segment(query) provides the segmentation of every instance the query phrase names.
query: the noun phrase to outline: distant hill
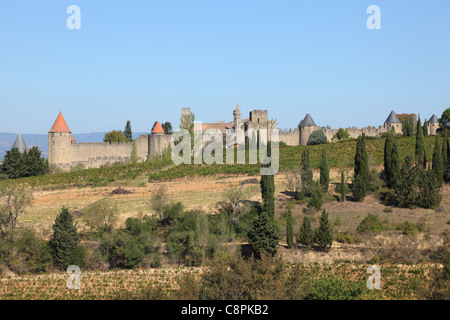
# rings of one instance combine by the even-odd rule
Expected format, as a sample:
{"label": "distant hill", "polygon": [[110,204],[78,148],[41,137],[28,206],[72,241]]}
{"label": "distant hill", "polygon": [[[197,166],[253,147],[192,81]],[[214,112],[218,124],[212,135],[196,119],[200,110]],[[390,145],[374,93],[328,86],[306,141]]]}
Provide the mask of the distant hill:
{"label": "distant hill", "polygon": [[[36,146],[41,150],[42,154],[46,157],[48,156],[48,134],[21,134],[26,143],[29,148]],[[18,135],[17,133],[0,133],[0,160],[2,160],[7,150],[10,150],[14,142]],[[102,142],[105,132],[93,132],[95,133],[73,134],[73,136],[77,141],[81,143],[92,142]],[[143,134],[147,134],[149,133],[138,132],[133,134],[133,139]]]}

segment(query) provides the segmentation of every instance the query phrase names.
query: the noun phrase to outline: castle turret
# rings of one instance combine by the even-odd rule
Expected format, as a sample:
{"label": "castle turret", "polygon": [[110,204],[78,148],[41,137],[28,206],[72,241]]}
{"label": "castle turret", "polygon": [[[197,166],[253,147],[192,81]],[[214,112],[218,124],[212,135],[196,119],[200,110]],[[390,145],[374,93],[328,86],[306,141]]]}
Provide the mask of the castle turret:
{"label": "castle turret", "polygon": [[48,132],[48,155],[49,165],[56,165],[62,168],[70,169],[71,159],[71,150],[72,136],[71,131],[68,126],[61,112],[60,112],[54,123],[52,127]]}
{"label": "castle turret", "polygon": [[429,119],[427,124],[428,126],[428,134],[431,135],[436,135],[437,130],[439,127],[439,123],[436,115],[434,113],[430,119]]}
{"label": "castle turret", "polygon": [[157,121],[149,137],[148,143],[149,143],[148,147],[149,157],[153,157],[156,155],[161,155],[165,149],[171,145],[171,136],[166,134],[159,121]]}
{"label": "castle turret", "polygon": [[28,148],[21,134],[20,132],[14,143],[11,149],[17,148],[19,151],[19,152],[23,153],[26,151],[28,151]]}
{"label": "castle turret", "polygon": [[308,140],[312,132],[320,128],[315,124],[315,123],[309,113],[307,113],[304,119],[300,122],[298,126],[299,128],[299,137],[300,145],[307,145]]}
{"label": "castle turret", "polygon": [[392,110],[385,122],[384,124],[384,128],[385,128],[387,132],[390,132],[394,127],[395,134],[402,134],[402,124],[395,112]]}

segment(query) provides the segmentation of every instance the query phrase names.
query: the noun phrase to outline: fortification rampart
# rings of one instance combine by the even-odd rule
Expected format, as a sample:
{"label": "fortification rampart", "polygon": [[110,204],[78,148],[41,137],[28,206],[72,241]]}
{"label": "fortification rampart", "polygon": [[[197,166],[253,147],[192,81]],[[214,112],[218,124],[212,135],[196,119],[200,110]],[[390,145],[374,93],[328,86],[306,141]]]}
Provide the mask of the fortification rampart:
{"label": "fortification rampart", "polygon": [[[86,143],[77,143],[73,142],[71,145],[71,155],[69,167],[82,163],[85,167],[89,168],[120,163],[128,163],[130,160],[133,147],[133,142],[102,142],[94,143],[90,142]],[[148,135],[143,135],[135,139],[138,162],[142,162],[147,160],[148,152]]]}

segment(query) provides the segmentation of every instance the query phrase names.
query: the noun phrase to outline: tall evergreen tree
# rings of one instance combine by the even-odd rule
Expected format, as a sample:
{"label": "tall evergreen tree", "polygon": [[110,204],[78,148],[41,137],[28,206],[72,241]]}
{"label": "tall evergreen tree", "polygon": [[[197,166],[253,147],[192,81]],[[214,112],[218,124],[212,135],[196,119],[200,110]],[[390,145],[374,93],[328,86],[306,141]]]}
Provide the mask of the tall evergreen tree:
{"label": "tall evergreen tree", "polygon": [[394,136],[392,133],[388,133],[388,134],[385,140],[384,153],[384,170],[383,175],[384,179],[388,186],[391,184],[392,178],[392,156],[394,141]]}
{"label": "tall evergreen tree", "polygon": [[311,168],[310,157],[310,151],[308,147],[302,152],[301,169],[302,191],[305,195],[306,196],[310,196],[311,194],[311,190],[313,179],[313,173]]}
{"label": "tall evergreen tree", "polygon": [[397,206],[404,208],[409,208],[413,206],[417,205],[418,184],[419,184],[421,173],[424,169],[420,163],[420,165],[414,162],[411,156],[407,156],[402,164],[401,171],[398,179],[394,187],[395,197],[393,200]]}
{"label": "tall evergreen tree", "polygon": [[397,180],[399,179],[401,167],[400,162],[400,157],[398,148],[397,143],[397,142],[394,138],[394,140],[391,159],[391,178],[389,187],[392,188],[395,186]]}
{"label": "tall evergreen tree", "polygon": [[440,193],[440,189],[436,179],[435,173],[431,170],[426,171],[425,169],[421,168],[421,178],[419,186],[419,192],[417,197],[417,201],[416,205],[423,208],[437,208],[441,202],[442,197]]}
{"label": "tall evergreen tree", "polygon": [[326,148],[324,146],[322,153],[320,164],[320,184],[324,193],[328,192],[329,184],[330,180],[329,175],[329,168],[327,154]]}
{"label": "tall evergreen tree", "polygon": [[165,134],[170,134],[168,135],[172,134],[173,130],[171,123],[171,122],[168,121],[164,123],[163,122],[162,127],[163,129]]}
{"label": "tall evergreen tree", "polygon": [[294,222],[293,218],[292,211],[293,210],[289,209],[287,214],[286,221],[286,240],[288,248],[292,248],[294,244],[294,232],[293,228]]}
{"label": "tall evergreen tree", "polygon": [[311,188],[311,197],[309,198],[307,206],[310,208],[314,208],[318,210],[322,209],[323,199],[322,188],[319,182],[317,181],[313,181]]}
{"label": "tall evergreen tree", "polygon": [[345,191],[346,187],[346,184],[344,174],[344,170],[342,170],[341,173],[341,184],[340,189],[341,187],[340,191],[341,195],[341,202],[343,202],[345,201],[345,197],[346,191],[345,193],[346,189]]}
{"label": "tall evergreen tree", "polygon": [[417,163],[421,164],[425,167],[426,167],[426,163],[427,161],[425,152],[424,137],[422,128],[420,120],[420,117],[419,117],[416,128],[417,128],[416,136],[415,155],[415,159]]}
{"label": "tall evergreen tree", "polygon": [[263,209],[274,222],[275,214],[275,205],[274,196],[275,190],[274,175],[261,175],[260,182],[260,186],[262,198],[262,203]]}
{"label": "tall evergreen tree", "polygon": [[131,141],[133,140],[132,135],[131,122],[128,120],[127,119],[126,125],[123,132],[128,141],[132,142]]}
{"label": "tall evergreen tree", "polygon": [[365,135],[364,133],[357,138],[357,144],[355,157],[354,178],[352,189],[353,197],[357,202],[363,201],[369,190],[370,178],[368,162],[368,157],[366,149],[365,139]]}
{"label": "tall evergreen tree", "polygon": [[322,212],[319,223],[319,227],[315,234],[315,241],[318,245],[320,251],[328,252],[331,248],[333,240],[332,226],[328,219],[328,214],[325,209]]}
{"label": "tall evergreen tree", "polygon": [[37,146],[33,146],[27,153],[24,153],[26,169],[26,176],[37,176],[44,175],[48,169],[48,165],[44,158],[41,157],[41,152],[38,148]]}
{"label": "tall evergreen tree", "polygon": [[9,179],[14,179],[27,176],[26,155],[21,153],[18,148],[12,148],[11,150],[7,151],[3,162],[0,166],[0,173],[6,174]]}
{"label": "tall evergreen tree", "polygon": [[268,254],[275,255],[277,251],[278,239],[278,235],[275,227],[271,217],[263,210],[258,216],[252,223],[247,234],[248,239],[250,246],[255,258],[260,258],[264,254]]}
{"label": "tall evergreen tree", "polygon": [[311,248],[314,242],[314,232],[312,229],[311,222],[310,218],[306,215],[305,214],[300,230],[298,240],[299,243],[303,245],[307,248]]}
{"label": "tall evergreen tree", "polygon": [[428,127],[426,119],[425,118],[424,123],[422,128],[424,137],[428,137]]}
{"label": "tall evergreen tree", "polygon": [[442,145],[442,149],[443,165],[444,167],[449,164],[450,160],[448,154],[449,156],[449,140],[447,132],[447,130],[444,130],[443,140]]}
{"label": "tall evergreen tree", "polygon": [[69,212],[67,208],[63,207],[60,213],[56,218],[55,223],[52,228],[53,228],[53,234],[48,244],[50,248],[51,252],[55,265],[63,269],[70,265],[71,261],[71,256],[77,249],[78,245],[80,241],[80,236],[74,223],[72,215]]}
{"label": "tall evergreen tree", "polygon": [[443,162],[439,140],[439,136],[437,135],[436,134],[435,142],[435,146],[432,159],[432,172],[435,179],[436,183],[439,187],[442,186],[443,182],[443,175],[444,169]]}

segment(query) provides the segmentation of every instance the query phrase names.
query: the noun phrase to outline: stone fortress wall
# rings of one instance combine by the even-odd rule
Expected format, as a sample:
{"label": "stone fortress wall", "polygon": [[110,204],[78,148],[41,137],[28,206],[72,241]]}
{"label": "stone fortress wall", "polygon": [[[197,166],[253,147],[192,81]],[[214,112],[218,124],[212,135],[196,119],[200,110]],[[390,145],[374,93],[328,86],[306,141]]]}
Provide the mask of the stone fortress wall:
{"label": "stone fortress wall", "polygon": [[[133,145],[133,142],[114,142],[110,143],[106,142],[92,143],[81,143],[71,142],[71,158],[70,165],[71,167],[81,163],[87,168],[99,167],[119,163],[126,163],[130,162]],[[149,135],[142,135],[135,139],[138,162],[146,161],[149,154]]]}
{"label": "stone fortress wall", "polygon": [[[60,114],[49,132],[49,164],[67,170],[82,163],[86,168],[90,168],[130,162],[134,142],[106,143],[77,143],[72,136],[71,132],[61,114]],[[234,117],[233,122],[226,123],[221,121],[214,123],[204,124],[202,130],[209,129],[219,130],[223,134],[236,128],[244,130],[253,130],[266,129],[269,136],[261,139],[270,139],[270,129],[277,129],[277,120],[269,120],[267,110],[256,110],[250,111],[248,119],[242,119],[238,103],[233,113]],[[135,139],[138,162],[143,162],[154,156],[161,155],[166,148],[173,145],[170,135],[165,134],[158,121],[151,134],[142,135]],[[330,143],[332,138],[339,130],[328,127],[321,127],[316,125],[311,116],[308,113],[295,129],[279,130],[279,140],[289,146],[306,145],[311,134],[316,130],[322,130]],[[352,128],[346,128],[351,138],[356,138],[363,133],[368,136],[375,137],[387,132],[394,128],[395,134],[402,134],[402,124],[393,110],[384,124],[378,127]],[[437,118],[434,114],[428,122],[428,135],[435,135],[439,126]],[[182,115],[189,115],[191,108],[182,108]]]}

